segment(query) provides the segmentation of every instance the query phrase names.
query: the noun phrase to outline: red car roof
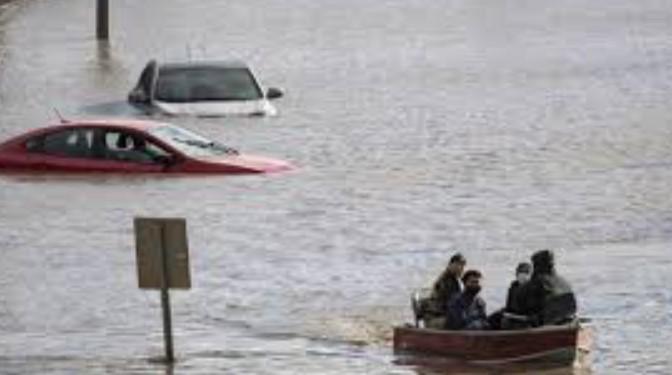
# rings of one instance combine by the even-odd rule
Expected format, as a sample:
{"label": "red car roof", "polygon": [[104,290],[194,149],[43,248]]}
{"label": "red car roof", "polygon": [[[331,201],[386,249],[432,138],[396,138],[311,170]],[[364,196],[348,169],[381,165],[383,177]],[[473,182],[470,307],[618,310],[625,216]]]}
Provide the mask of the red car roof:
{"label": "red car roof", "polygon": [[84,120],[69,121],[53,125],[47,126],[47,128],[51,128],[62,127],[62,128],[87,126],[88,127],[113,127],[145,131],[153,128],[168,125],[165,123],[147,120],[127,119],[94,119],[88,120],[84,119]]}
{"label": "red car roof", "polygon": [[160,122],[145,120],[115,118],[113,119],[87,119],[63,122],[29,130],[9,138],[0,142],[0,146],[6,146],[13,145],[24,140],[41,134],[64,129],[79,127],[98,127],[102,128],[111,127],[122,129],[139,131],[140,132],[145,132],[153,128],[164,126],[169,124]]}

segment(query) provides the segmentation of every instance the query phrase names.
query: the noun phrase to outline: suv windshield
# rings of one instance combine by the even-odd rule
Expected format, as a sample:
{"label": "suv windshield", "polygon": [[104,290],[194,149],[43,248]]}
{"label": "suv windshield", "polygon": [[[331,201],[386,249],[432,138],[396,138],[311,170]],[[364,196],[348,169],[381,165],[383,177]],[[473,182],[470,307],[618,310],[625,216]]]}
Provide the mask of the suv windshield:
{"label": "suv windshield", "polygon": [[248,68],[215,67],[164,67],[159,69],[155,98],[161,101],[179,103],[201,101],[221,101],[244,100],[254,100],[262,98],[262,92]]}
{"label": "suv windshield", "polygon": [[200,157],[228,155],[237,155],[238,151],[235,149],[210,140],[204,137],[179,127],[171,125],[165,125],[148,130],[150,134],[176,149],[189,156]]}

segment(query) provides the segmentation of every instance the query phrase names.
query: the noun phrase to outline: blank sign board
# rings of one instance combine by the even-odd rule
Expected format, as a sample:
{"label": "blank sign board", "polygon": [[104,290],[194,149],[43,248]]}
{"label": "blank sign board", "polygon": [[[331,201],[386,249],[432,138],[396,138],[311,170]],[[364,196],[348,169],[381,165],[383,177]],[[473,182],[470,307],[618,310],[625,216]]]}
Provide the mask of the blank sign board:
{"label": "blank sign board", "polygon": [[191,287],[189,268],[189,260],[186,230],[186,221],[182,218],[143,218],[139,217],[134,220],[136,247],[137,269],[138,274],[139,288],[146,289],[160,289],[164,288],[187,289]]}

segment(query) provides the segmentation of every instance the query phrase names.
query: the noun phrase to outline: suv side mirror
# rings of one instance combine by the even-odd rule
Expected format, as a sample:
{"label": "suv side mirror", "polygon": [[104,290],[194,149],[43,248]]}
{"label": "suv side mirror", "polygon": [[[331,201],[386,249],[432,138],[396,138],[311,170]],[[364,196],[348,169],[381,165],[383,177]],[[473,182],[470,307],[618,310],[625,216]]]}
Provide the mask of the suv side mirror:
{"label": "suv side mirror", "polygon": [[129,93],[128,100],[133,103],[149,103],[149,99],[146,94],[142,89],[138,88],[136,88]]}
{"label": "suv side mirror", "polygon": [[285,94],[280,89],[273,87],[272,87],[268,89],[266,93],[266,97],[271,100],[274,99],[282,97]]}

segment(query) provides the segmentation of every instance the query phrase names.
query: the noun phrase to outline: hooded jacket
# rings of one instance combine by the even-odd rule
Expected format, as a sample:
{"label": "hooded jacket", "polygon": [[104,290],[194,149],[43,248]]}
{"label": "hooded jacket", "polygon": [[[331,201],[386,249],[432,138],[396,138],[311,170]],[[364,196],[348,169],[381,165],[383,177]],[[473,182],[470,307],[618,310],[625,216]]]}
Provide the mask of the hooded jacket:
{"label": "hooded jacket", "polygon": [[522,314],[527,315],[532,321],[534,326],[545,325],[562,324],[572,320],[576,314],[576,301],[575,296],[569,283],[555,272],[553,253],[547,250],[543,250],[532,255],[534,270],[530,281],[523,286],[518,297],[518,303]]}

